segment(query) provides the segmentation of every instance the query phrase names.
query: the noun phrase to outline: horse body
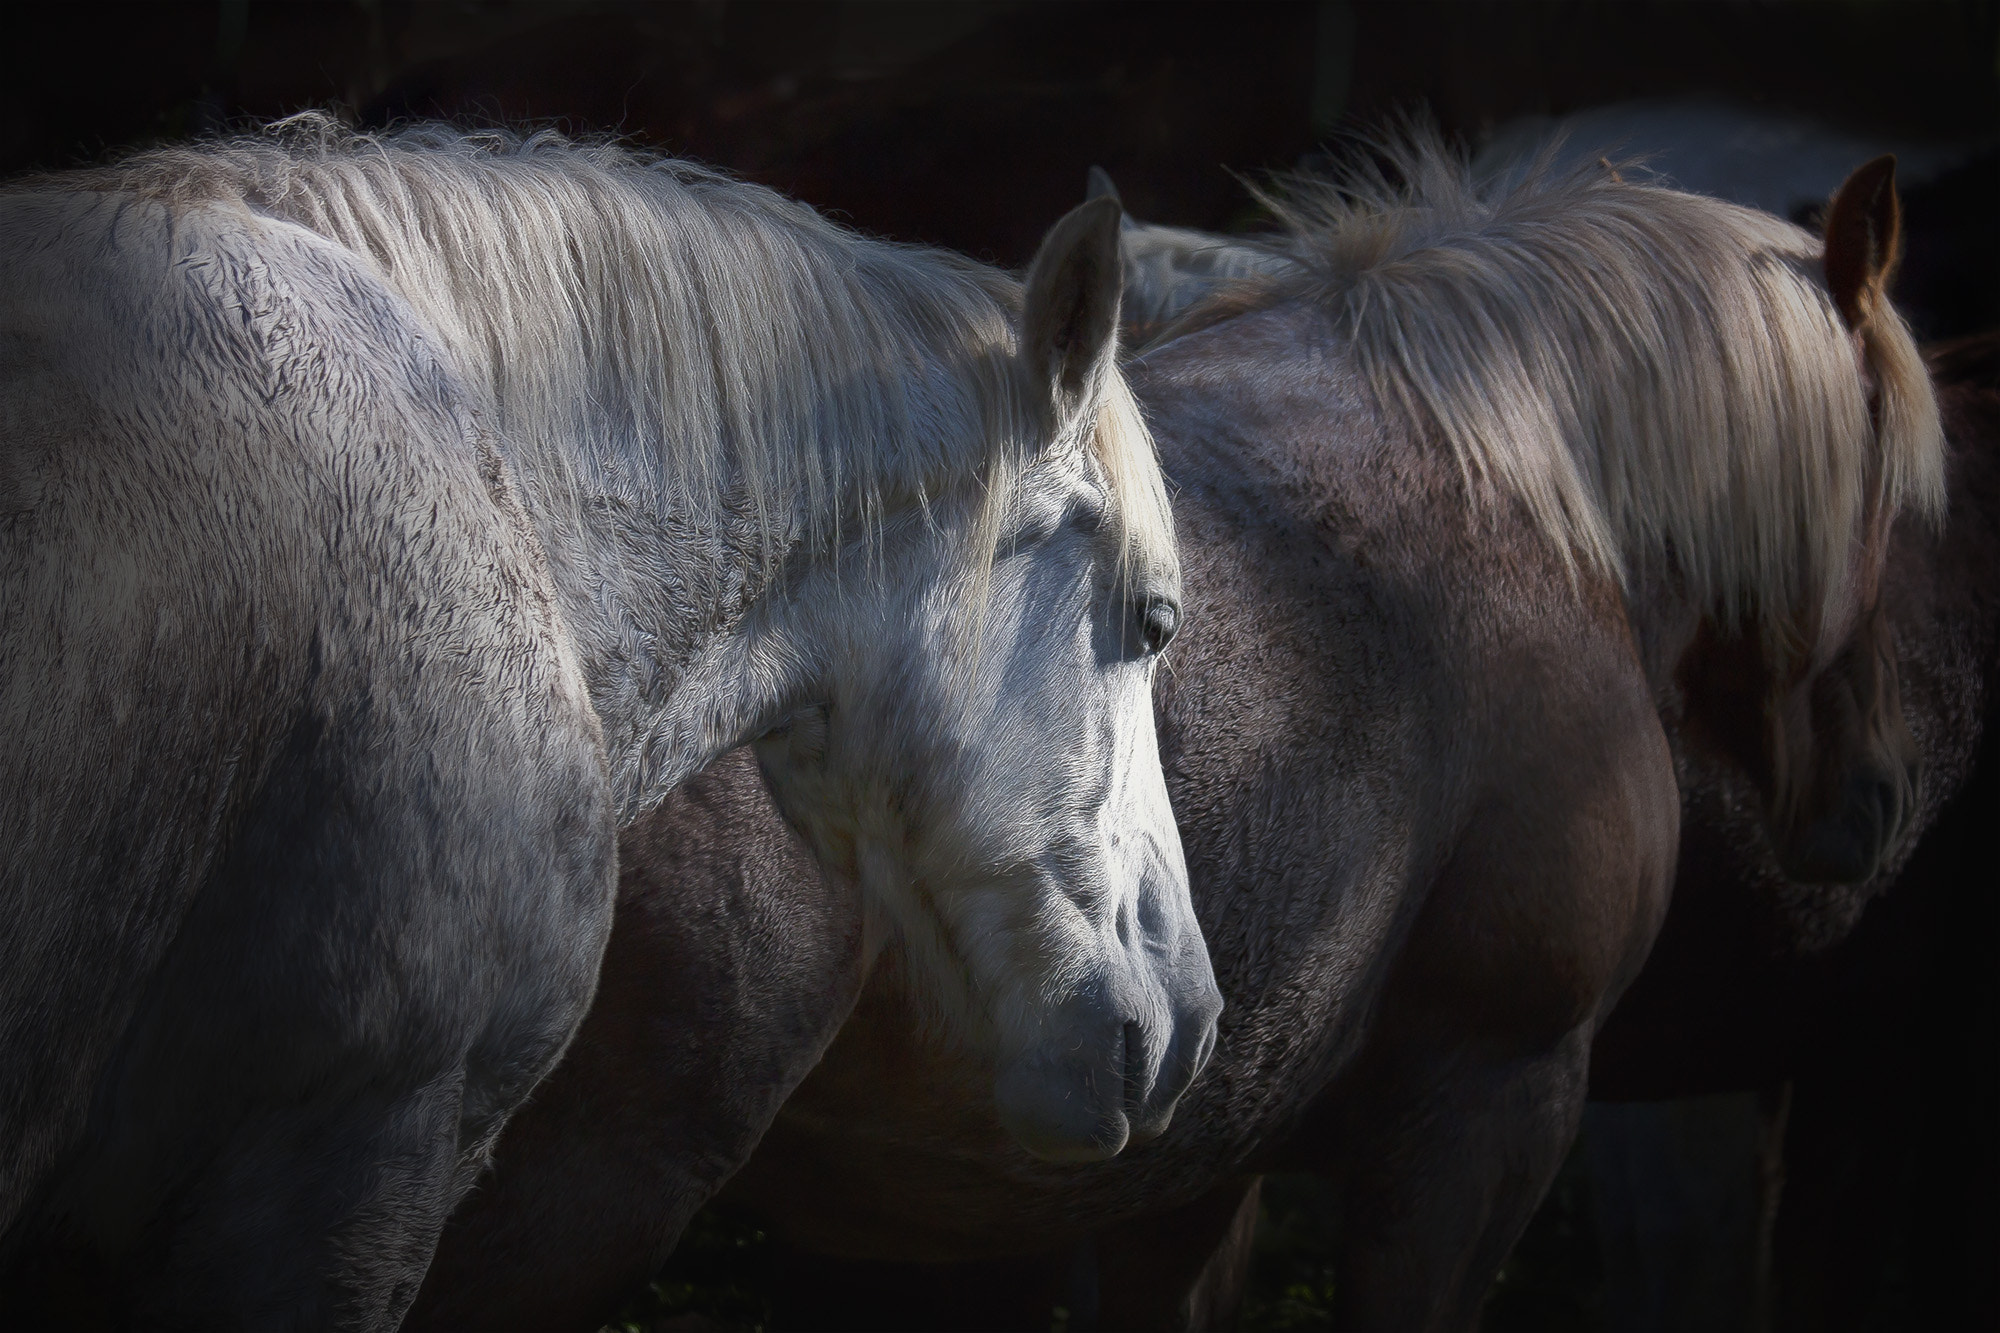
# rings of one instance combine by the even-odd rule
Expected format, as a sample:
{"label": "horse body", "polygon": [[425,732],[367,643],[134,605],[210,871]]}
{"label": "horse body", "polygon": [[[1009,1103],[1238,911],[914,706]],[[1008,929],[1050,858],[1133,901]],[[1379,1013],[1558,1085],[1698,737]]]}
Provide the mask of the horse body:
{"label": "horse body", "polygon": [[[553,584],[489,435],[417,326],[344,252],[288,224],[113,195],[10,198],[4,226],[18,240],[8,272],[10,523],[6,605],[8,921],[4,1059],[9,1075],[5,1204],[16,1293],[79,1236],[108,1263],[168,1274],[148,1296],[165,1311],[231,1308],[254,1320],[283,1309],[319,1321],[393,1319],[422,1271],[429,1239],[506,1113],[559,1051],[589,995],[610,899],[612,810],[596,717],[554,607]],[[47,1317],[141,1317],[86,1267]],[[282,1178],[289,1154],[316,1149],[330,1159],[303,1187]],[[327,1281],[347,1245],[363,1253],[352,1291]],[[385,921],[397,923],[387,951],[365,944]]]}
{"label": "horse body", "polygon": [[[1958,1257],[1978,1254],[1978,1180],[1960,1168],[1980,1134],[1951,1140],[1913,1117],[1971,1127],[1990,1100],[1990,1078],[1938,1032],[1987,1021],[1966,941],[1990,937],[1974,876],[1991,799],[1990,714],[1996,627],[1994,341],[1989,334],[1932,351],[1950,447],[1949,510],[1941,531],[1917,514],[1899,521],[1882,570],[1877,611],[1856,629],[1838,663],[1802,701],[1813,715],[1788,730],[1831,756],[1801,760],[1825,782],[1866,786],[1884,780],[1880,758],[1922,770],[1899,838],[1882,840],[1879,865],[1851,859],[1840,878],[1781,863],[1744,744],[1766,733],[1746,694],[1733,709],[1710,693],[1708,718],[1667,701],[1685,808],[1672,906],[1647,964],[1593,1045],[1591,1096],[1625,1101],[1754,1089],[1790,1109],[1763,1127],[1766,1143],[1786,1143],[1777,1221],[1778,1289],[1794,1319],[1816,1324],[1870,1317],[1886,1254],[1900,1253],[1894,1229],[1916,1142],[1931,1163],[1952,1156],[1951,1170],[1914,1169],[1939,1184],[1922,1208],[1925,1308],[1941,1323],[1977,1321],[1959,1301],[1982,1301]],[[1177,282],[1145,284],[1126,304],[1157,334],[1216,287],[1206,265],[1171,263]],[[1197,237],[1204,249],[1283,259],[1272,247],[1221,237]],[[1635,1121],[1595,1125],[1594,1140],[1626,1144]],[[1687,1274],[1653,1271],[1649,1291],[1672,1290]],[[1906,1145],[1902,1152],[1859,1154],[1861,1143]],[[1127,219],[1128,236],[1151,230]],[[1595,155],[1573,146],[1579,164]]]}
{"label": "horse body", "polygon": [[[997,1095],[1021,1134],[1049,1154],[1105,1154],[1167,1112],[1202,1058],[1215,1007],[1149,729],[1152,663],[1174,626],[1178,584],[1157,467],[1113,365],[1116,209],[1083,208],[1058,227],[1025,292],[963,260],[858,239],[763,191],[609,149],[422,130],[376,141],[305,124],[283,135],[153,154],[121,167],[28,183],[5,197],[6,497],[7,826],[3,1267],[13,1306],[114,1321],[395,1323],[414,1294],[439,1225],[586,1009],[612,909],[616,832],[720,752],[762,734],[791,815],[910,926],[928,925],[971,970],[940,985],[941,1023],[1012,1062]],[[1027,672],[1023,637],[1049,631],[1086,646]],[[1053,737],[1097,739],[1068,765],[1030,762]],[[996,770],[1023,777],[975,794]],[[864,706],[895,691],[902,713]]]}

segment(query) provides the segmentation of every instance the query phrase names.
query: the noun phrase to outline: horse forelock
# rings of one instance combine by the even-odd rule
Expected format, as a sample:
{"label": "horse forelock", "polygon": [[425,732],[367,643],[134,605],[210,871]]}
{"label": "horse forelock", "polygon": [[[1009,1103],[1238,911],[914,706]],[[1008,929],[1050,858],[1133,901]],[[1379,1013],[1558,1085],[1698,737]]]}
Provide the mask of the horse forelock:
{"label": "horse forelock", "polygon": [[1171,504],[1153,440],[1124,376],[1114,368],[1108,375],[1093,434],[1092,447],[1112,498],[1121,534],[1121,583],[1137,568],[1178,575],[1179,565]]}
{"label": "horse forelock", "polygon": [[376,135],[350,131],[311,114],[235,139],[154,150],[111,168],[50,178],[51,187],[118,189],[185,201],[236,203],[313,230],[350,250],[414,308],[487,400],[540,505],[573,510],[610,501],[732,534],[771,562],[793,549],[830,550],[861,526],[959,485],[984,486],[1013,472],[1040,442],[1015,357],[1018,284],[1003,274],[946,252],[874,240],[834,224],[804,205],[698,165],[553,133],[472,132],[422,125]]}
{"label": "horse forelock", "polygon": [[1820,240],[1790,223],[1742,207],[1632,179],[1601,164],[1558,172],[1545,160],[1518,180],[1482,183],[1433,133],[1417,129],[1381,145],[1383,162],[1340,181],[1297,179],[1271,205],[1288,230],[1279,248],[1297,265],[1278,290],[1327,310],[1384,410],[1446,441],[1474,494],[1515,496],[1569,564],[1630,584],[1647,566],[1669,566],[1691,597],[1733,625],[1753,619],[1772,640],[1808,651],[1854,597],[1854,548],[1876,503],[1939,512],[1943,499],[1942,437],[1928,379],[1907,328],[1887,305],[1862,336],[1880,399],[1873,421],[1850,335],[1822,282]]}

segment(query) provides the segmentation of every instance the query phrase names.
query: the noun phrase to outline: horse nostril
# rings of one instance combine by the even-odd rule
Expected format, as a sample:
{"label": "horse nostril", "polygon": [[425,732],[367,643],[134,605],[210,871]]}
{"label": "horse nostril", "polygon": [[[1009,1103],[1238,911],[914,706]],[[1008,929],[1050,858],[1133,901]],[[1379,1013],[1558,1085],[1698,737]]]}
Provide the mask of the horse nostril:
{"label": "horse nostril", "polygon": [[1885,778],[1877,784],[1876,796],[1879,813],[1879,830],[1882,851],[1886,853],[1897,839],[1914,802],[1915,782],[1910,780],[1899,782],[1892,778]]}

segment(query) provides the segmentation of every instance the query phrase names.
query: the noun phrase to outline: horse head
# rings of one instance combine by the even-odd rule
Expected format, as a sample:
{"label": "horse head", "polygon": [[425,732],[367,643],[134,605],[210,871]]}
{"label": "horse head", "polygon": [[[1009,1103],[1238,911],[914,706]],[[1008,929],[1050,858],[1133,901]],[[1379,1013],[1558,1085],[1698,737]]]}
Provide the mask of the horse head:
{"label": "horse head", "polygon": [[[1038,443],[1013,477],[987,560],[964,533],[979,526],[992,495],[947,491],[856,543],[843,595],[828,584],[807,601],[823,656],[818,691],[759,742],[759,755],[782,808],[822,859],[862,884],[873,941],[893,940],[932,1026],[991,1062],[1000,1121],[1032,1153],[1055,1160],[1097,1160],[1160,1131],[1212,1048],[1221,1001],[1191,904],[1187,873],[1157,751],[1151,697],[1154,672],[1180,621],[1179,569],[1164,490],[1145,430],[1116,366],[1119,209],[1108,201],[1082,205],[1054,227],[1028,273],[1012,377]],[[872,603],[857,587],[884,589]]]}
{"label": "horse head", "polygon": [[1919,752],[1904,715],[1892,628],[1879,597],[1894,516],[1887,503],[1885,431],[1895,427],[1884,412],[1883,385],[1892,376],[1910,374],[1907,335],[1888,306],[1886,288],[1894,265],[1900,222],[1892,157],[1884,156],[1856,170],[1837,192],[1827,213],[1824,262],[1826,289],[1852,342],[1876,435],[1874,470],[1844,585],[1820,610],[1799,618],[1809,632],[1783,644],[1755,634],[1723,635],[1707,625],[1681,668],[1695,731],[1744,768],[1758,785],[1766,828],[1786,876],[1809,882],[1858,882],[1871,878],[1897,848],[1916,808],[1922,779]]}

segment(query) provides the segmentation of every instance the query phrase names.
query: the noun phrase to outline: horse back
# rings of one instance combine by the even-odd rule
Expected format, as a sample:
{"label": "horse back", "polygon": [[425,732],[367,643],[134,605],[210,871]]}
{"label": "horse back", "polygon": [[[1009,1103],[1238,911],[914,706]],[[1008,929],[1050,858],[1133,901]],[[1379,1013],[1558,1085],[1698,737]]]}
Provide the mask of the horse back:
{"label": "horse back", "polygon": [[[20,191],[0,206],[0,686],[7,696],[0,736],[0,1066],[0,1227],[15,1221],[31,1195],[117,1230],[89,1200],[122,1188],[130,1226],[181,1185],[171,1161],[201,1157],[243,1109],[461,1068],[470,1141],[495,1133],[524,1070],[476,1067],[522,1063],[521,1032],[586,999],[610,901],[610,815],[594,717],[555,611],[545,561],[512,496],[498,451],[412,316],[351,256],[297,228],[237,209],[176,205],[119,194]],[[526,1055],[529,1066],[552,1059],[566,1028]]]}

